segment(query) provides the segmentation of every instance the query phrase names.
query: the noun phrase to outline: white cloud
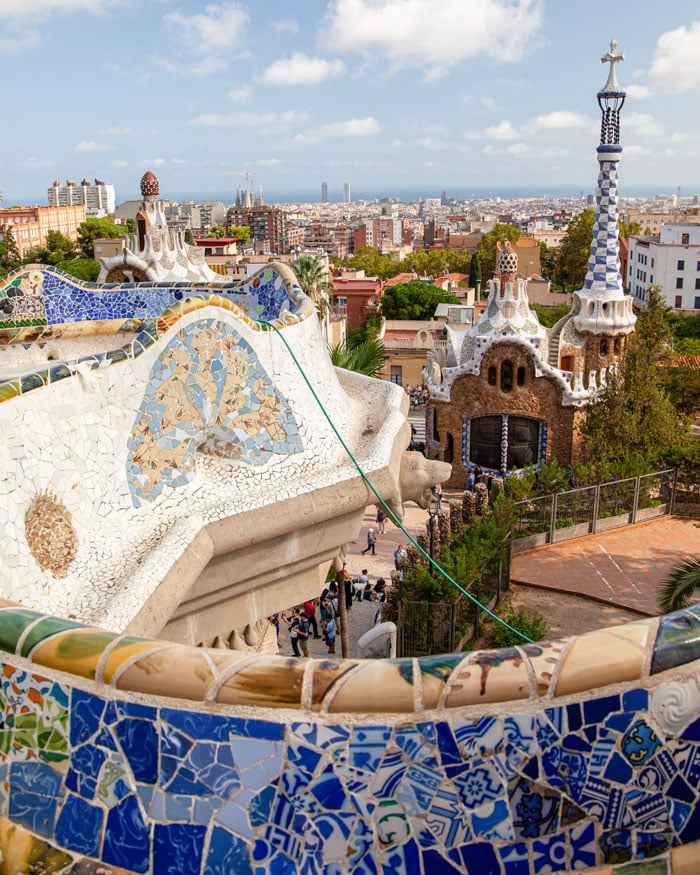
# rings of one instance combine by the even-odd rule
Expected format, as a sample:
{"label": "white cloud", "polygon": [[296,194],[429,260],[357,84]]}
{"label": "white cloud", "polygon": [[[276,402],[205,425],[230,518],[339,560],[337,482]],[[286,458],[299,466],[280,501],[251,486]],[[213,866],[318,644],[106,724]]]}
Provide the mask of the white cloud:
{"label": "white cloud", "polygon": [[91,141],[81,141],[73,147],[75,152],[84,153],[90,153],[106,151],[109,147],[107,145]]}
{"label": "white cloud", "polygon": [[183,48],[181,55],[175,59],[167,58],[159,58],[155,61],[169,72],[185,75],[205,76],[226,69],[229,55],[244,46],[249,17],[244,8],[236,2],[225,2],[206,5],[203,12],[192,15],[185,15],[177,11],[168,13],[164,16],[163,21]]}
{"label": "white cloud", "polygon": [[535,129],[574,129],[585,128],[590,125],[590,120],[584,115],[580,113],[569,111],[554,111],[546,114],[537,116],[530,121],[529,126]]}
{"label": "white cloud", "polygon": [[507,146],[505,152],[510,155],[519,156],[526,156],[532,154],[533,150],[531,146],[523,142],[518,142],[518,143]]}
{"label": "white cloud", "polygon": [[330,123],[321,127],[318,131],[323,138],[344,137],[358,137],[376,134],[380,131],[381,127],[374,117],[366,117],[364,118],[353,118],[347,121]]}
{"label": "white cloud", "polygon": [[52,14],[59,13],[89,12],[98,13],[106,11],[113,7],[109,0],[67,0],[23,0],[19,2],[15,0],[0,0],[0,18],[11,18],[19,20],[31,20],[44,19]]}
{"label": "white cloud", "polygon": [[274,29],[281,32],[284,31],[295,33],[299,32],[299,23],[294,19],[282,19],[277,21],[273,25]]}
{"label": "white cloud", "polygon": [[[646,76],[646,82],[639,82],[628,87],[623,86],[628,94],[636,99],[643,99],[659,93],[679,93],[700,90],[700,66],[697,59],[700,54],[700,21],[694,21],[688,26],[682,26],[664,33],[659,37],[651,66]],[[644,78],[636,70],[633,78]]]}
{"label": "white cloud", "polygon": [[122,159],[117,159],[110,162],[109,166],[114,169],[120,169],[125,168],[129,166],[129,161]]}
{"label": "white cloud", "polygon": [[270,159],[261,159],[254,163],[261,167],[273,167],[281,165],[285,163],[283,159],[272,158]]}
{"label": "white cloud", "polygon": [[164,158],[160,157],[149,159],[143,159],[139,162],[140,166],[145,168],[160,167],[165,165],[166,161]]}
{"label": "white cloud", "polygon": [[259,79],[266,84],[277,85],[300,85],[317,84],[327,79],[334,78],[343,74],[346,69],[345,64],[340,60],[329,60],[317,57],[313,57],[300,53],[294,53],[291,58],[279,60],[271,64]]}
{"label": "white cloud", "polygon": [[253,90],[250,85],[246,85],[239,88],[229,91],[228,95],[234,102],[242,104],[247,103],[252,99],[253,94]]}
{"label": "white cloud", "polygon": [[485,57],[497,63],[521,60],[537,40],[543,23],[543,0],[444,0],[437,4],[432,0],[334,0],[330,7],[322,37],[324,44],[332,45],[337,52],[358,52],[388,61],[394,70],[411,66],[420,69],[428,79],[437,78],[468,58]]}
{"label": "white cloud", "polygon": [[428,137],[419,138],[415,144],[420,148],[425,149],[429,149],[438,151],[452,148],[453,144],[448,140],[427,136]]}
{"label": "white cloud", "polygon": [[308,122],[309,117],[307,112],[297,112],[292,110],[283,113],[269,112],[245,112],[221,113],[215,112],[202,114],[190,120],[189,124],[206,127],[241,127],[245,128],[268,127],[286,129],[295,124],[303,124]]}
{"label": "white cloud", "polygon": [[496,125],[490,126],[483,130],[469,132],[464,136],[468,139],[487,139],[500,141],[504,141],[517,139],[520,135],[519,133],[508,120],[504,120]]}
{"label": "white cloud", "polygon": [[622,120],[623,129],[633,131],[639,134],[643,134],[654,137],[665,136],[664,126],[660,123],[651,114],[634,111],[623,115]]}

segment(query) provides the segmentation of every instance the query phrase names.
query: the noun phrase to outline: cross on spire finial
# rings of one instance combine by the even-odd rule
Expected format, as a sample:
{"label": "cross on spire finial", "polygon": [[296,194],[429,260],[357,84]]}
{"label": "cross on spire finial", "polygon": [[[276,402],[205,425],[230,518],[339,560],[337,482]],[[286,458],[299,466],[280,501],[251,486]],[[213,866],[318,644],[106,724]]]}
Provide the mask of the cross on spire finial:
{"label": "cross on spire finial", "polygon": [[602,90],[602,93],[620,91],[621,89],[616,77],[615,68],[615,64],[625,59],[624,53],[616,53],[617,46],[617,42],[614,38],[610,44],[610,51],[605,54],[601,57],[601,62],[610,64],[610,68],[607,80]]}

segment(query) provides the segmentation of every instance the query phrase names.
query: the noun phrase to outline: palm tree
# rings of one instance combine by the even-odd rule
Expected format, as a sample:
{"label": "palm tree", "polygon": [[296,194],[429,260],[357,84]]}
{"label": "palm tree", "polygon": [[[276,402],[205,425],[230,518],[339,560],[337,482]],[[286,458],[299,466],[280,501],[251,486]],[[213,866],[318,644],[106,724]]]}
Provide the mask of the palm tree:
{"label": "palm tree", "polygon": [[329,347],[330,360],[334,366],[354,371],[373,377],[378,377],[384,366],[385,356],[384,345],[375,338],[370,338],[356,344],[344,342]]}
{"label": "palm tree", "polygon": [[302,289],[315,304],[319,317],[323,317],[328,309],[330,296],[333,290],[333,286],[328,280],[327,270],[323,262],[311,255],[301,255],[292,266]]}
{"label": "palm tree", "polygon": [[661,613],[669,613],[680,610],[688,605],[693,599],[693,594],[700,591],[700,559],[693,557],[689,557],[674,568],[664,582],[658,600],[659,609]]}

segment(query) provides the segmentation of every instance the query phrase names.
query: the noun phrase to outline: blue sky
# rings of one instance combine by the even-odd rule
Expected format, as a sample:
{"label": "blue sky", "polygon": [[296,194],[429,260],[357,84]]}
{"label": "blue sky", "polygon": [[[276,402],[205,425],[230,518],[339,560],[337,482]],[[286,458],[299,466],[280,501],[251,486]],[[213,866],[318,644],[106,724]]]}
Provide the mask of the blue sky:
{"label": "blue sky", "polygon": [[700,4],[695,0],[620,0],[609,4],[564,0],[266,0],[201,3],[187,0],[0,0],[0,68],[3,74],[3,131],[0,141],[0,187],[5,203],[44,202],[51,181],[99,177],[116,185],[117,202],[137,192],[140,176],[149,168],[160,178],[162,196],[186,191],[216,193],[229,203],[247,174],[268,192],[316,190],[327,180],[332,200],[340,200],[345,179],[354,189],[398,189],[417,185],[450,191],[483,185],[594,189],[599,122],[596,92],[605,83],[608,67],[599,61],[614,37],[626,60],[617,67],[619,82],[629,92],[622,119],[621,191],[647,185],[666,192],[700,193]]}

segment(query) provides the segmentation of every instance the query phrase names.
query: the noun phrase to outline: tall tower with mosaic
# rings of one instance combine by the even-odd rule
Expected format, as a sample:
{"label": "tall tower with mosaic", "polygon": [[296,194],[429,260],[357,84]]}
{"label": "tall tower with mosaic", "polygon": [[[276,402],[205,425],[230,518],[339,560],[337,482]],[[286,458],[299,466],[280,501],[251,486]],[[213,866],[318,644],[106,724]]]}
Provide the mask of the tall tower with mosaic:
{"label": "tall tower with mosaic", "polygon": [[633,312],[631,297],[625,294],[620,269],[618,211],[618,165],[622,152],[620,141],[620,114],[627,95],[617,81],[615,66],[624,59],[624,53],[617,53],[617,43],[612,39],[609,50],[601,57],[601,61],[610,65],[607,81],[597,96],[601,114],[600,144],[597,148],[599,170],[596,200],[596,214],[587,272],[584,287],[573,294],[572,316],[575,328],[587,338],[584,373],[603,372],[618,361],[624,347],[624,338],[633,331],[636,318]]}

